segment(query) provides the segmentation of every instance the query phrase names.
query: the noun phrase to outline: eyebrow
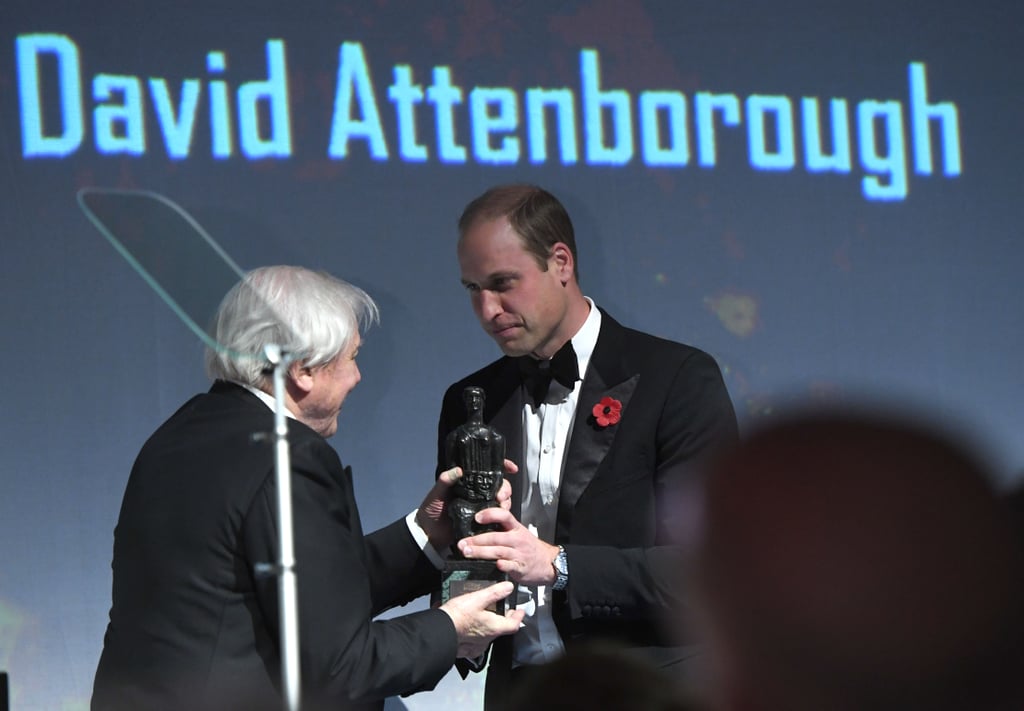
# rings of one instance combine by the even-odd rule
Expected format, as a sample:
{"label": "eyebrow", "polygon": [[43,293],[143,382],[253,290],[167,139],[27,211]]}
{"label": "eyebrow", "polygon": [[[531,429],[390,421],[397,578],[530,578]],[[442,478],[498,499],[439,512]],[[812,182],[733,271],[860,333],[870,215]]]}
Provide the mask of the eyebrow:
{"label": "eyebrow", "polygon": [[486,275],[481,282],[475,282],[471,280],[461,279],[461,282],[464,286],[476,284],[483,284],[492,283],[500,279],[517,278],[520,276],[520,272],[515,270],[509,270],[507,271],[499,271]]}

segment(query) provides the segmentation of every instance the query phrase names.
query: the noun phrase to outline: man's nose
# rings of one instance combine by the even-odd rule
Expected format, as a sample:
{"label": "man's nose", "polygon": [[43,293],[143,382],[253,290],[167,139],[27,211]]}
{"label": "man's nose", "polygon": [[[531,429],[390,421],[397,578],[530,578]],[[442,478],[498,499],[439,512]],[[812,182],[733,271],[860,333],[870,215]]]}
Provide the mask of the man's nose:
{"label": "man's nose", "polygon": [[487,290],[481,290],[479,296],[479,309],[481,318],[486,321],[492,320],[498,315],[502,313],[503,309],[499,295],[497,293]]}

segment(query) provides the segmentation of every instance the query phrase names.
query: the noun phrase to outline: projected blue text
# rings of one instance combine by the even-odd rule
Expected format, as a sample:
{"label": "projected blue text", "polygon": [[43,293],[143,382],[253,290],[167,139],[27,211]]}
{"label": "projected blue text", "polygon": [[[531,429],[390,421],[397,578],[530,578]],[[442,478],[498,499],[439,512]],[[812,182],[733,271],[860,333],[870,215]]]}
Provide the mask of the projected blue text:
{"label": "projected blue text", "polygon": [[[341,42],[336,58],[333,105],[301,109],[329,111],[329,134],[321,140],[328,158],[343,161],[357,150],[377,161],[486,165],[643,166],[660,169],[715,169],[720,151],[743,152],[750,167],[759,171],[849,174],[860,178],[861,193],[869,200],[902,200],[908,195],[910,174],[954,177],[961,174],[959,110],[954,102],[930,98],[925,63],[912,61],[906,67],[906,96],[858,99],[761,93],[742,96],[725,91],[697,91],[691,96],[668,87],[634,91],[602,81],[600,50],[585,48],[578,52],[578,81],[566,87],[461,86],[454,67],[440,64],[423,71],[404,63],[392,64],[387,86],[374,77],[365,46],[356,42]],[[286,41],[277,38],[264,41],[265,71],[258,76],[231,76],[225,51],[207,51],[204,77],[151,77],[123,71],[83,76],[81,50],[71,37],[58,34],[25,34],[15,39],[23,158],[63,159],[91,144],[99,154],[139,156],[161,152],[174,161],[202,154],[217,159],[288,159],[294,156],[292,105],[288,83]],[[198,121],[206,121],[203,144],[196,140]],[[158,127],[158,135],[147,135],[146,125]]]}

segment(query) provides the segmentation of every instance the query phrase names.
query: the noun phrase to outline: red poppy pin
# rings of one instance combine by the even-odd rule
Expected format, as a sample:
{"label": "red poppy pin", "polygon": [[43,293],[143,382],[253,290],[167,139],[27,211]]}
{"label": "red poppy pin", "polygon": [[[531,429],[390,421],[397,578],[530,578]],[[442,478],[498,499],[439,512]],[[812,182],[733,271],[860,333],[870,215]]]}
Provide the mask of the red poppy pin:
{"label": "red poppy pin", "polygon": [[593,407],[592,412],[598,426],[602,428],[617,424],[621,420],[622,403],[618,400],[608,396],[604,397]]}

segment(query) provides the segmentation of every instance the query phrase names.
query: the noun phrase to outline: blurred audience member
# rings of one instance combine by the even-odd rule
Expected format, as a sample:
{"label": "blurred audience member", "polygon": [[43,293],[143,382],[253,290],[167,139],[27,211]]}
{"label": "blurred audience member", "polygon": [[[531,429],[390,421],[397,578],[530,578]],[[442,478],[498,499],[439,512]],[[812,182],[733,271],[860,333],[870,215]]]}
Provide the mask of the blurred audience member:
{"label": "blurred audience member", "polygon": [[694,711],[698,708],[679,685],[673,684],[651,660],[626,647],[605,641],[595,641],[569,647],[565,655],[552,662],[529,668],[509,695],[500,711],[593,711]]}
{"label": "blurred audience member", "polygon": [[1024,547],[1024,472],[1020,472],[1017,477],[1014,486],[1004,495],[1004,499],[1009,508],[1010,514],[1013,520],[1018,540]]}
{"label": "blurred audience member", "polygon": [[694,562],[711,675],[709,702],[716,711],[783,709],[787,711],[1022,709],[1022,560],[1010,517],[994,491],[989,474],[967,450],[922,426],[880,417],[834,414],[795,418],[759,431],[712,469],[708,482],[701,536]]}

